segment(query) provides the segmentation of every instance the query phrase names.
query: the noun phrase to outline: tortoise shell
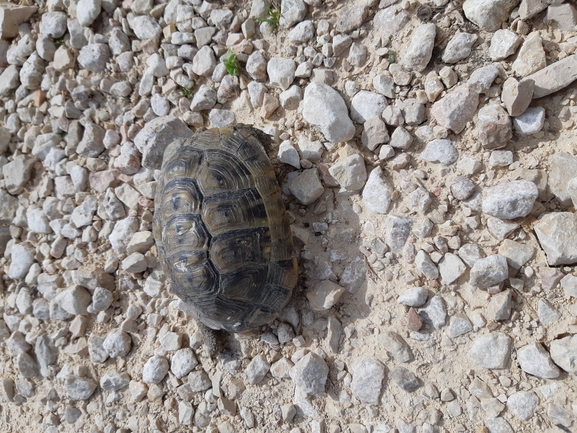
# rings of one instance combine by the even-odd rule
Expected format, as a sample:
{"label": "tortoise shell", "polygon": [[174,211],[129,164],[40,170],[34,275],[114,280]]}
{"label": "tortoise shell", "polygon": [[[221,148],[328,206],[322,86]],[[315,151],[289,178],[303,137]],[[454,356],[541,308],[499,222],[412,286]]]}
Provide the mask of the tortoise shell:
{"label": "tortoise shell", "polygon": [[298,271],[291,232],[275,173],[261,143],[269,139],[264,133],[249,127],[237,126],[232,128],[212,129],[196,134],[192,138],[176,140],[166,148],[156,191],[153,230],[160,260],[170,281],[172,291],[186,303],[198,319],[210,328],[238,332],[270,323],[290,299],[298,277]]}

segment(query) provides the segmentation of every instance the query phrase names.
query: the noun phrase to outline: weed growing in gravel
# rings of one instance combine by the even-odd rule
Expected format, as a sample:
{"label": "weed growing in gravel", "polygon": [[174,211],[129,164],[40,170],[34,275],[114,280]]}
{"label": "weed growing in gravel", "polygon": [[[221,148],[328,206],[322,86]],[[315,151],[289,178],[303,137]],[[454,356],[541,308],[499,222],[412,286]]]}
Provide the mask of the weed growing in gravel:
{"label": "weed growing in gravel", "polygon": [[228,73],[232,76],[238,76],[239,74],[239,66],[237,58],[236,53],[230,50],[229,49],[225,56],[223,62],[225,66]]}
{"label": "weed growing in gravel", "polygon": [[396,61],[396,55],[395,51],[391,50],[389,50],[387,54],[387,59],[390,64],[395,63]]}
{"label": "weed growing in gravel", "polygon": [[60,46],[65,46],[64,36],[62,36],[62,37],[54,39],[54,43],[57,48],[62,47]]}
{"label": "weed growing in gravel", "polygon": [[276,5],[272,4],[270,4],[268,10],[268,14],[266,17],[262,18],[258,18],[256,19],[260,22],[266,22],[270,24],[271,26],[273,31],[276,29],[279,23],[281,15],[280,9]]}
{"label": "weed growing in gravel", "polygon": [[187,88],[178,84],[177,83],[177,87],[182,93],[185,98],[189,98],[193,95],[193,91],[192,88]]}

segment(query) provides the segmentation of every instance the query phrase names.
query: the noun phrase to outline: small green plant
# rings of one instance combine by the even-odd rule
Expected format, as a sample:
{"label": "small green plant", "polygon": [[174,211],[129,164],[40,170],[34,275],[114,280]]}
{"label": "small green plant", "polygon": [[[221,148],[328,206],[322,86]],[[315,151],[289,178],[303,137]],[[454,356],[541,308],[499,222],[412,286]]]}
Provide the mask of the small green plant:
{"label": "small green plant", "polygon": [[64,36],[62,36],[62,37],[54,39],[54,43],[57,48],[62,47],[60,46],[65,46]]}
{"label": "small green plant", "polygon": [[396,55],[395,51],[391,50],[389,50],[387,54],[387,58],[389,63],[391,64],[396,62]]}
{"label": "small green plant", "polygon": [[258,18],[256,19],[260,22],[266,22],[270,24],[273,30],[274,31],[277,27],[280,21],[281,15],[279,8],[275,5],[273,7],[272,3],[268,8],[268,14],[266,17],[262,18]]}
{"label": "small green plant", "polygon": [[191,97],[193,93],[192,88],[187,88],[178,84],[177,83],[177,87],[182,93],[185,98],[189,98]]}
{"label": "small green plant", "polygon": [[223,62],[228,73],[232,76],[238,76],[239,74],[239,66],[236,53],[235,53],[229,49],[225,56]]}

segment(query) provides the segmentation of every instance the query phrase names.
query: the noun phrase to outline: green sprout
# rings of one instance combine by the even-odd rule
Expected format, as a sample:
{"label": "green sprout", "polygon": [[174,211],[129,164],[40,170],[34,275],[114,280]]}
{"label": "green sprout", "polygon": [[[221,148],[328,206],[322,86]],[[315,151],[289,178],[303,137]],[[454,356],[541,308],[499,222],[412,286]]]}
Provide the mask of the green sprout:
{"label": "green sprout", "polygon": [[235,53],[229,49],[225,56],[223,62],[228,73],[232,76],[238,76],[239,74],[239,66],[236,53]]}
{"label": "green sprout", "polygon": [[266,17],[262,18],[258,18],[256,19],[260,22],[266,22],[270,24],[273,30],[274,31],[277,27],[279,23],[281,17],[281,13],[277,6],[275,6],[269,5],[268,10],[268,14]]}
{"label": "green sprout", "polygon": [[391,50],[390,49],[387,53],[387,57],[388,61],[390,64],[395,63],[396,59],[396,55],[395,51]]}
{"label": "green sprout", "polygon": [[192,88],[187,88],[178,84],[177,83],[177,88],[181,91],[184,97],[188,99],[189,98],[191,97],[193,93]]}
{"label": "green sprout", "polygon": [[62,47],[60,46],[65,46],[64,36],[62,36],[62,37],[54,39],[54,43],[57,48]]}

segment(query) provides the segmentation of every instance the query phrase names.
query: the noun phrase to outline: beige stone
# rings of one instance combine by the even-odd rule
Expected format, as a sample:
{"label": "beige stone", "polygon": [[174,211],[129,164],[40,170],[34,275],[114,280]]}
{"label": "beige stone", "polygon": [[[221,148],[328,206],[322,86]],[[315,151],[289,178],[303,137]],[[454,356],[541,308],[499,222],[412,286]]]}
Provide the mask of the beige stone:
{"label": "beige stone", "polygon": [[537,32],[533,32],[527,36],[519,52],[517,59],[513,62],[512,67],[513,70],[518,76],[525,77],[546,67],[546,57],[541,38]]}
{"label": "beige stone", "polygon": [[29,20],[32,15],[36,12],[37,8],[32,6],[21,6],[10,3],[0,3],[0,38],[6,39],[14,37],[18,35],[18,26],[23,23]]}
{"label": "beige stone", "polygon": [[532,99],[535,82],[531,79],[526,79],[519,81],[512,77],[510,77],[504,82],[501,98],[510,116],[517,116],[523,113],[528,107]]}
{"label": "beige stone", "polygon": [[574,54],[554,63],[539,71],[525,78],[534,80],[535,84],[533,95],[533,99],[544,97],[566,87],[576,80],[577,80],[577,55]]}

